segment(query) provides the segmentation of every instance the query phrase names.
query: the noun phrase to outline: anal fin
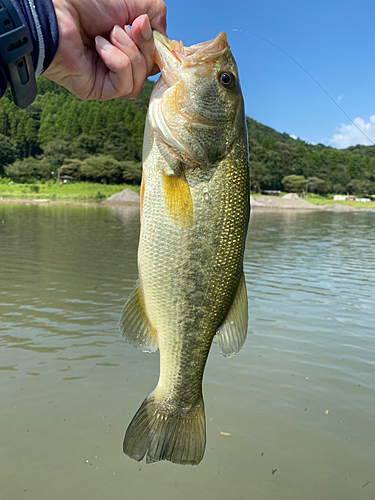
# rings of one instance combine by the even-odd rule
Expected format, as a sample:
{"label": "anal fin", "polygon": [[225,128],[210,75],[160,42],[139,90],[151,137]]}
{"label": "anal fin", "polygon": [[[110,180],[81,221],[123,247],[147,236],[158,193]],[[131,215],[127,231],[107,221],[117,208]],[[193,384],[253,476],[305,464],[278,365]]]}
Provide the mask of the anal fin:
{"label": "anal fin", "polygon": [[225,319],[217,331],[216,336],[222,356],[230,357],[237,353],[242,347],[246,339],[248,324],[248,306],[245,277],[243,271],[242,273],[238,288],[231,307]]}
{"label": "anal fin", "polygon": [[131,294],[122,311],[119,323],[120,332],[130,344],[144,352],[154,352],[158,349],[157,338],[157,333],[150,323],[145,313],[141,291],[138,283]]}

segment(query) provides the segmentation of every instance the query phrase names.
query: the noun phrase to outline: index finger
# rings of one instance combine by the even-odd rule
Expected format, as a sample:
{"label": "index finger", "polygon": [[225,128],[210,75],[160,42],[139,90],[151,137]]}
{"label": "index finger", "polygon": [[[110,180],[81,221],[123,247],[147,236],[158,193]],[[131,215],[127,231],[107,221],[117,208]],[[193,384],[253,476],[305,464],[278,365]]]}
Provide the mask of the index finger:
{"label": "index finger", "polygon": [[157,30],[166,36],[166,6],[163,0],[131,0],[127,2],[128,16],[129,20],[127,24],[131,24],[136,18],[143,14],[147,14],[151,24],[152,28]]}

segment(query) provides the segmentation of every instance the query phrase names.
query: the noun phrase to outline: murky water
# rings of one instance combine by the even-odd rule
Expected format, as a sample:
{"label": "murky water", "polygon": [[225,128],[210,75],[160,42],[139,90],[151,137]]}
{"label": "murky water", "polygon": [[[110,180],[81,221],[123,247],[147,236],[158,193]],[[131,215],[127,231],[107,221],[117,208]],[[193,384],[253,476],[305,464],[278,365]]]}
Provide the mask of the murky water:
{"label": "murky water", "polygon": [[61,500],[180,499],[328,500],[374,499],[375,491],[375,213],[253,213],[245,260],[251,316],[250,335],[242,351],[229,360],[221,357],[215,344],[210,354],[204,381],[208,442],[205,458],[197,468],[164,463],[149,465],[131,460],[121,452],[124,431],[143,398],[154,388],[158,375],[158,356],[141,353],[124,342],[117,332],[118,315],[137,277],[136,254],[139,226],[139,209],[84,208],[0,205],[0,499]]}

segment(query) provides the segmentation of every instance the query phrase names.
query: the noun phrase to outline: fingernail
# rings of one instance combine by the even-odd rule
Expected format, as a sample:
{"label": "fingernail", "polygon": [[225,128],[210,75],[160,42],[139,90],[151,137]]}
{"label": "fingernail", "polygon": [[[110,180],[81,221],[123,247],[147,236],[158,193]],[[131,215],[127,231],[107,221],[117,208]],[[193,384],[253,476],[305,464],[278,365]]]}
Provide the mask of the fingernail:
{"label": "fingernail", "polygon": [[116,40],[124,47],[129,47],[132,43],[132,41],[126,33],[120,26],[116,25],[113,29],[113,35]]}
{"label": "fingernail", "polygon": [[104,38],[98,35],[98,36],[95,37],[95,42],[98,47],[103,50],[108,51],[108,52],[112,50],[113,46],[111,43]]}
{"label": "fingernail", "polygon": [[150,23],[147,15],[145,14],[141,24],[140,27],[140,32],[144,40],[149,41],[152,36],[152,31]]}

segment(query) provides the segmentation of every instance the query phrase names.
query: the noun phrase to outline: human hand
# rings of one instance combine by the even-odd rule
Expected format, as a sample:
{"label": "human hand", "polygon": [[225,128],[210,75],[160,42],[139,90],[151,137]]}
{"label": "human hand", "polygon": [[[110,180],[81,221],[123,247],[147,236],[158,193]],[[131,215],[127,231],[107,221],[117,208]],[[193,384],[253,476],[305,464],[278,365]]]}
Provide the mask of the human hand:
{"label": "human hand", "polygon": [[[117,98],[135,98],[141,93],[144,82],[148,76],[157,72],[154,59],[154,42],[151,29],[156,29],[164,34],[166,29],[166,8],[163,0],[52,0],[55,9],[59,30],[59,44],[57,52],[50,66],[44,73],[48,78],[63,86],[82,100],[107,100]],[[130,31],[127,25],[132,26]]]}

